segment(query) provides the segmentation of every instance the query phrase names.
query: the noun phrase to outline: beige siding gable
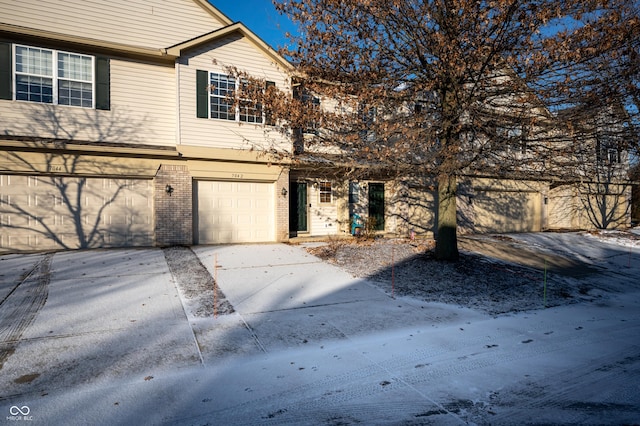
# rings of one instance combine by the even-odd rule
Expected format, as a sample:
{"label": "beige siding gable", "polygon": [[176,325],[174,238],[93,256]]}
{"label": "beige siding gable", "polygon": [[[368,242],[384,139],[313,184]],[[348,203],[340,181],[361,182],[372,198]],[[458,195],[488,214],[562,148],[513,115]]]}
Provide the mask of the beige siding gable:
{"label": "beige siding gable", "polygon": [[9,24],[62,34],[79,36],[97,40],[136,46],[161,49],[169,47],[225,26],[230,23],[224,15],[214,16],[215,9],[203,0],[174,0],[168,1],[122,0],[97,1],[91,0],[0,0],[0,23]]}
{"label": "beige siding gable", "polygon": [[277,88],[290,91],[290,78],[282,67],[239,33],[237,32],[216,41],[204,44],[182,56],[178,70],[180,83],[180,145],[186,145],[236,149],[251,149],[260,150],[274,148],[290,150],[290,144],[274,127],[261,124],[254,124],[214,119],[197,118],[196,109],[196,70],[226,74],[226,67],[233,66],[256,77],[275,82]]}

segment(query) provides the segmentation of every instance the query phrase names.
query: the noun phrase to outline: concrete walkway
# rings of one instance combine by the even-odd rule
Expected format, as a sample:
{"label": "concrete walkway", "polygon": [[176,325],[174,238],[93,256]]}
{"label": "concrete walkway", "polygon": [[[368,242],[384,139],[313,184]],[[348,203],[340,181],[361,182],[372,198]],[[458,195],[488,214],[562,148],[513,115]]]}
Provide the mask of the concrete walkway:
{"label": "concrete walkway", "polygon": [[217,278],[221,289],[236,311],[236,315],[201,321],[195,325],[199,342],[206,348],[218,347],[223,350],[202,351],[206,361],[225,356],[223,352],[234,354],[250,354],[267,353],[286,348],[320,345],[323,341],[341,341],[383,330],[409,328],[425,323],[436,324],[453,323],[465,318],[477,318],[483,315],[462,308],[432,303],[428,304],[409,299],[395,300],[376,287],[363,280],[355,279],[346,272],[309,254],[300,246],[274,245],[232,245],[228,246],[197,247],[193,249],[213,276],[216,255],[218,260]]}

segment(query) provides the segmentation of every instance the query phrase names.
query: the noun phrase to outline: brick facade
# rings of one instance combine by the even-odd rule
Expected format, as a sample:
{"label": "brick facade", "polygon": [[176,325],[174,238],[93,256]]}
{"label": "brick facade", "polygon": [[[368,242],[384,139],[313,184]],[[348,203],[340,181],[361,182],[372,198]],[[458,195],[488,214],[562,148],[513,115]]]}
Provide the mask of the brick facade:
{"label": "brick facade", "polygon": [[[289,169],[283,168],[276,182],[276,240],[279,242],[285,242],[289,240],[289,198],[291,194],[289,192]],[[286,195],[283,195],[283,187],[286,191]]]}
{"label": "brick facade", "polygon": [[[174,165],[162,164],[158,170],[154,180],[155,199],[155,231],[156,245],[161,247],[177,245],[193,245],[193,210],[192,187],[192,178],[186,165]],[[170,186],[171,192],[166,191]]]}

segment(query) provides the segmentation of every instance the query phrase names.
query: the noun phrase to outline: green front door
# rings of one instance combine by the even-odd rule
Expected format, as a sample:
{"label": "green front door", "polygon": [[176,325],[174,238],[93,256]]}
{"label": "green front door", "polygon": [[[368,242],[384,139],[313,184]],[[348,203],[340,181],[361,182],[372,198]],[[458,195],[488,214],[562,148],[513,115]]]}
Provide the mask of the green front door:
{"label": "green front door", "polygon": [[368,212],[369,218],[375,219],[375,225],[374,230],[384,230],[385,218],[384,187],[384,183],[370,183],[368,186]]}
{"label": "green front door", "polygon": [[293,237],[299,232],[304,232],[308,231],[307,216],[307,183],[303,182],[292,182],[290,186],[291,193],[289,207],[289,223],[290,233]]}

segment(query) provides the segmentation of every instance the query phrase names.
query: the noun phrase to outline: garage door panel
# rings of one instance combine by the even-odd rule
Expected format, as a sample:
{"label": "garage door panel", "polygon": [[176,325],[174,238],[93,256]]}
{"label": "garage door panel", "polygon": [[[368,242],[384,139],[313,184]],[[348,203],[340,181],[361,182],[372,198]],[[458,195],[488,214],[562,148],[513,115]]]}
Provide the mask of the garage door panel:
{"label": "garage door panel", "polygon": [[210,219],[212,224],[218,226],[231,225],[234,223],[232,214],[227,215],[219,214],[215,214],[215,211],[214,214]]}
{"label": "garage door panel", "polygon": [[[274,217],[274,185],[270,183],[236,182],[198,182],[198,242],[203,244],[212,243],[257,242],[274,241],[275,232]],[[212,204],[207,201],[214,200]]]}
{"label": "garage door panel", "polygon": [[265,200],[256,200],[255,205],[256,208],[260,210],[263,210],[269,207],[270,205],[269,201]]}
{"label": "garage door panel", "polygon": [[541,202],[540,193],[487,191],[485,192],[480,192],[474,197],[473,202],[475,216],[474,227],[476,232],[535,232],[540,230],[540,218],[538,212]]}
{"label": "garage door panel", "polygon": [[21,250],[33,250],[63,248],[82,248],[129,245],[153,245],[153,187],[149,180],[112,179],[92,178],[19,176],[1,175],[0,196],[5,203],[0,204],[0,215],[6,218],[0,228],[0,249]]}
{"label": "garage door panel", "polygon": [[225,198],[221,198],[220,200],[219,198],[217,205],[216,205],[215,201],[211,204],[214,205],[219,209],[222,209],[220,210],[226,209],[230,210],[234,208],[234,200]]}
{"label": "garage door panel", "polygon": [[251,199],[243,198],[238,198],[235,203],[235,207],[240,210],[245,209],[243,210],[248,210],[252,208],[252,201]]}
{"label": "garage door panel", "polygon": [[242,182],[236,184],[238,194],[239,193],[256,193],[258,192],[256,187],[251,183],[242,183]]}
{"label": "garage door panel", "polygon": [[229,193],[233,191],[234,184],[227,182],[218,182],[216,183],[212,183],[209,187],[210,190],[223,193]]}

